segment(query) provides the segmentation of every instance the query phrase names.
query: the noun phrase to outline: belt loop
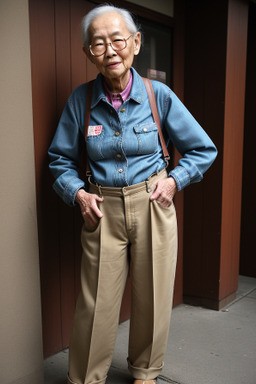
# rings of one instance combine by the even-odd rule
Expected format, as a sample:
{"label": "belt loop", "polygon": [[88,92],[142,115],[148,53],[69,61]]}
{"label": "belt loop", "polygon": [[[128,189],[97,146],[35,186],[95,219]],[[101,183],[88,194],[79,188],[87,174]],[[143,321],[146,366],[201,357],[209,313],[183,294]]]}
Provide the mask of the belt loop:
{"label": "belt loop", "polygon": [[160,172],[156,171],[148,177],[149,178],[145,180],[146,185],[146,189],[147,193],[150,193],[152,190],[149,185],[149,183],[153,177],[158,175],[158,173]]}
{"label": "belt loop", "polygon": [[101,186],[102,185],[96,185],[98,186],[99,194],[102,199],[103,196]]}
{"label": "belt loop", "polygon": [[101,186],[101,185],[96,182],[95,185],[98,189],[99,194],[102,199],[103,196]]}
{"label": "belt loop", "polygon": [[145,182],[146,186],[146,190],[148,194],[149,193],[151,192],[151,189],[149,185],[149,180],[148,178]]}

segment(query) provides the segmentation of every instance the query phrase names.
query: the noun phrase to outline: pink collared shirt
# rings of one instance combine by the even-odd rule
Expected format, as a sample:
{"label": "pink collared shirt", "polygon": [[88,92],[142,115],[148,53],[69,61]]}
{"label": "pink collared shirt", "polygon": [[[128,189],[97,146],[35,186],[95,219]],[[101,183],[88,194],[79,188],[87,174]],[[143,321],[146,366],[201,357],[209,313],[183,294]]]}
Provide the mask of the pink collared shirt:
{"label": "pink collared shirt", "polygon": [[127,100],[130,94],[132,86],[132,74],[130,70],[130,76],[129,81],[125,89],[120,93],[113,93],[109,90],[105,81],[104,82],[104,87],[107,100],[112,104],[114,108],[118,111],[123,102]]}

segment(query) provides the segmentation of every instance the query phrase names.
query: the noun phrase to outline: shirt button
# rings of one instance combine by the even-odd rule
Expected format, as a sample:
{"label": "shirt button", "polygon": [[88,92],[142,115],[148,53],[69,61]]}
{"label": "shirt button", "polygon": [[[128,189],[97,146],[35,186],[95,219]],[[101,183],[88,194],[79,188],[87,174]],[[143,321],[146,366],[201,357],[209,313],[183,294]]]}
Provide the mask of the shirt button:
{"label": "shirt button", "polygon": [[120,111],[121,113],[122,111],[122,113],[126,111],[125,107],[124,109],[123,107]]}
{"label": "shirt button", "polygon": [[121,154],[117,154],[116,156],[117,158],[121,158],[123,156]]}
{"label": "shirt button", "polygon": [[123,169],[119,169],[118,172],[121,173],[123,172]]}
{"label": "shirt button", "polygon": [[147,128],[143,128],[143,131],[146,132],[147,132]]}
{"label": "shirt button", "polygon": [[120,134],[120,132],[115,132],[115,136],[119,136]]}

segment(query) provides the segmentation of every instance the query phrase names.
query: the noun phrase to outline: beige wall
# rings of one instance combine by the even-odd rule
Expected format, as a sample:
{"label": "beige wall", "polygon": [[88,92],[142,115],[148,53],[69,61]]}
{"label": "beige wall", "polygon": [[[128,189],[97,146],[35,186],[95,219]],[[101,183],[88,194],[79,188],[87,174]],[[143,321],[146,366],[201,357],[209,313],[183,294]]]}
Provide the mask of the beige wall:
{"label": "beige wall", "polygon": [[174,1],[172,0],[128,0],[132,3],[143,6],[150,9],[166,15],[172,17],[173,17],[173,5]]}
{"label": "beige wall", "polygon": [[1,310],[0,319],[0,384],[39,384],[43,382],[42,373],[41,305],[40,300],[39,277],[39,266],[36,211],[32,111],[31,82],[29,35],[28,0],[0,0],[0,147],[0,175],[1,179],[0,198],[0,306]]}

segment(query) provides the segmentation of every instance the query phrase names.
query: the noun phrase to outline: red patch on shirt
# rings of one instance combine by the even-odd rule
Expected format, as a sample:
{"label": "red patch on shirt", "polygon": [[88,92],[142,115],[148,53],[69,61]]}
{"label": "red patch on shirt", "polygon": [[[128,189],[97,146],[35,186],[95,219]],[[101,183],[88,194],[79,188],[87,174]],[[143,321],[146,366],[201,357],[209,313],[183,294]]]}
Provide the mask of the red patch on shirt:
{"label": "red patch on shirt", "polygon": [[97,136],[101,134],[103,126],[101,125],[97,125],[99,126],[88,126],[88,136]]}

